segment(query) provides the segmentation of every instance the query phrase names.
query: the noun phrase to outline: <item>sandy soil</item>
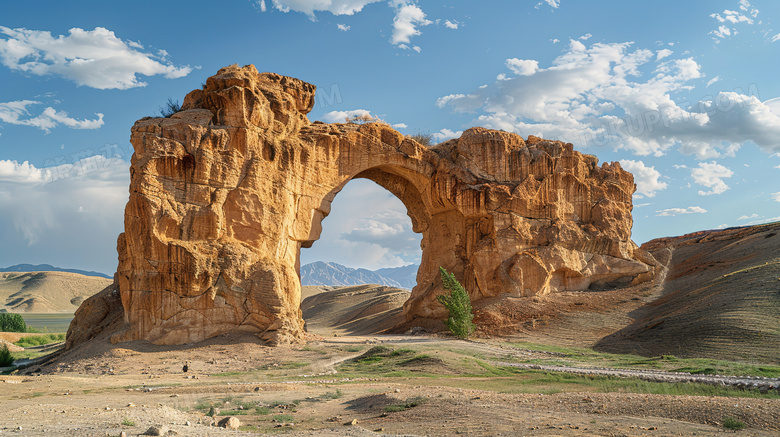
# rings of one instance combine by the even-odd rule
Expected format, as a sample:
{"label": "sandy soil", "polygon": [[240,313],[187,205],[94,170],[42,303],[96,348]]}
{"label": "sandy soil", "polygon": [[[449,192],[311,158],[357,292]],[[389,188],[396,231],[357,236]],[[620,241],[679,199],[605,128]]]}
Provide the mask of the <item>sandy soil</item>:
{"label": "sandy soil", "polygon": [[[138,435],[154,425],[165,426],[181,435],[263,434],[280,435],[523,435],[535,436],[566,435],[624,435],[629,436],[718,435],[726,432],[720,424],[725,416],[737,417],[750,427],[743,435],[771,436],[780,434],[780,400],[677,396],[590,392],[542,394],[502,393],[498,390],[473,389],[474,385],[495,386],[475,378],[392,377],[346,380],[333,370],[339,362],[355,357],[357,349],[378,343],[398,347],[424,346],[435,349],[468,348],[473,344],[447,338],[390,336],[358,337],[334,337],[313,342],[306,346],[263,347],[255,336],[222,336],[188,347],[161,347],[138,341],[115,345],[102,343],[75,350],[42,367],[26,369],[32,374],[0,376],[0,401],[5,409],[0,430],[3,435],[69,435],[73,436]],[[215,403],[222,411],[249,404],[268,408],[272,416],[238,415],[244,431],[230,431],[212,426],[212,418],[194,408],[205,401]],[[418,406],[400,412],[386,412],[386,406],[402,404],[410,399],[423,399]],[[474,343],[475,351],[484,354],[490,349]],[[279,422],[268,421],[268,417],[280,417]],[[183,373],[182,364],[188,363],[188,372]]]}

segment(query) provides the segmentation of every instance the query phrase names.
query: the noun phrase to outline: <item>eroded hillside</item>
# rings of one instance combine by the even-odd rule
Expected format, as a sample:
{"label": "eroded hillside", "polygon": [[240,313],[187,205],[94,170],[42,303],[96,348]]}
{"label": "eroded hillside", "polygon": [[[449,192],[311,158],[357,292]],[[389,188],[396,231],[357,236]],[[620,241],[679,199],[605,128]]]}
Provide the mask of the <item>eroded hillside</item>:
{"label": "eroded hillside", "polygon": [[758,226],[699,232],[679,237],[657,239],[644,244],[642,248],[651,252],[659,259],[669,258],[668,273],[659,298],[636,310],[631,315],[635,322],[600,341],[596,347],[605,351],[638,353],[644,355],[669,355],[759,361],[769,363],[780,363],[780,250],[780,223]]}
{"label": "eroded hillside", "polygon": [[95,294],[112,283],[111,279],[66,272],[37,272],[17,273],[0,273],[0,309],[4,309],[10,312],[27,312],[36,313],[59,312],[74,312],[85,299]]}

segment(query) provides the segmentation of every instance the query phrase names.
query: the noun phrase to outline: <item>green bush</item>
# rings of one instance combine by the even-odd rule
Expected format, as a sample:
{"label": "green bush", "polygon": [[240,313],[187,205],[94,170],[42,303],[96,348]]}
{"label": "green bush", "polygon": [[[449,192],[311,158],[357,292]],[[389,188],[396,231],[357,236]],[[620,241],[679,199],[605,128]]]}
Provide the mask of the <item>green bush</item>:
{"label": "green bush", "polygon": [[0,332],[26,332],[27,328],[26,324],[23,318],[20,314],[14,313],[0,313]]}
{"label": "green bush", "polygon": [[740,430],[746,427],[745,423],[737,419],[730,417],[725,417],[723,421],[723,427],[732,430]]}
{"label": "green bush", "polygon": [[14,358],[11,353],[8,349],[6,345],[2,345],[0,348],[0,367],[8,367],[13,365]]}
{"label": "green bush", "polygon": [[454,274],[448,273],[444,268],[440,267],[440,272],[444,288],[451,291],[449,295],[441,295],[437,296],[437,300],[447,308],[449,312],[449,316],[446,323],[450,331],[455,335],[462,338],[467,338],[474,332],[476,328],[472,321],[474,316],[469,295],[462,286],[455,278]]}
{"label": "green bush", "polygon": [[60,333],[58,334],[50,334],[31,336],[24,337],[15,342],[16,345],[27,348],[28,347],[40,346],[48,344],[60,342],[65,340],[65,333]]}

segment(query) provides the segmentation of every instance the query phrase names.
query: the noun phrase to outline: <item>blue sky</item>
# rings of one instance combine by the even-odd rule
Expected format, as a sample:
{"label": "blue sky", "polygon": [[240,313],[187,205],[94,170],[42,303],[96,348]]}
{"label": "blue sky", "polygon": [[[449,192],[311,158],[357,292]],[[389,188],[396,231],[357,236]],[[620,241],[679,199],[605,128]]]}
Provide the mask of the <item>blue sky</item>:
{"label": "blue sky", "polygon": [[[142,2],[80,2],[74,4],[33,1],[4,5],[0,28],[0,264],[41,263],[113,273],[116,267],[116,237],[123,229],[123,210],[127,199],[130,128],[136,119],[156,113],[169,97],[179,101],[223,66],[253,64],[259,69],[297,77],[318,86],[319,97],[310,119],[334,122],[365,112],[397,127],[403,134],[430,133],[440,142],[476,125],[573,142],[578,151],[595,155],[602,161],[618,161],[636,177],[633,239],[637,242],[699,230],[780,221],[780,4],[774,1],[636,2],[558,0],[461,2],[342,0],[233,0],[218,3],[165,1],[146,5]],[[321,260],[368,268],[399,266],[419,260],[419,242],[399,201],[370,182],[353,181],[337,196],[320,240],[302,253],[302,263]]]}

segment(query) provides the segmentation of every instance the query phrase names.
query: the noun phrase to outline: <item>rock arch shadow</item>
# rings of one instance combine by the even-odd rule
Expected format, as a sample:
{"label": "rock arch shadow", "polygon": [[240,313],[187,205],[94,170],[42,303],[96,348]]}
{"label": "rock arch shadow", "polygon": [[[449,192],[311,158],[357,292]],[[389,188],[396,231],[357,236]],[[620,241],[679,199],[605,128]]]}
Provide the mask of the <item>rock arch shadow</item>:
{"label": "rock arch shadow", "polygon": [[[313,108],[315,87],[300,80],[271,73],[259,73],[251,66],[223,68],[204,85],[185,96],[181,111],[168,118],[142,118],[132,127],[131,140],[135,150],[131,167],[130,197],[125,212],[125,232],[118,237],[119,266],[115,278],[123,313],[121,328],[110,337],[113,342],[142,339],[161,344],[183,344],[234,331],[252,332],[274,344],[303,340],[299,275],[300,249],[316,240],[335,194],[352,178],[369,178],[395,195],[407,206],[415,232],[421,232],[423,257],[418,274],[418,283],[404,307],[405,320],[412,325],[446,317],[445,309],[436,303],[436,294],[443,292],[437,270],[440,265],[456,275],[477,305],[481,299],[540,295],[565,290],[586,290],[593,284],[640,283],[653,277],[654,261],[631,241],[633,177],[616,163],[598,164],[597,158],[574,151],[571,144],[480,128],[467,129],[460,138],[427,148],[380,122],[361,125],[312,122],[305,115]],[[92,336],[94,329],[76,322],[69,345]],[[81,308],[88,308],[107,296],[98,295]]]}

